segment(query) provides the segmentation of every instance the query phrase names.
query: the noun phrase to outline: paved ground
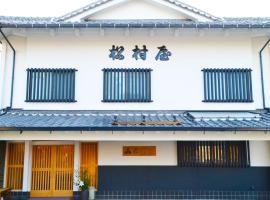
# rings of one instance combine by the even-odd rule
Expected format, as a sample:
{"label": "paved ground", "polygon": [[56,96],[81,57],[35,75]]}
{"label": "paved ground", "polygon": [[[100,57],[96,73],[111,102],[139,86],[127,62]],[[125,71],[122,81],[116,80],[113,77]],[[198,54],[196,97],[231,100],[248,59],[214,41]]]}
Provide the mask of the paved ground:
{"label": "paved ground", "polygon": [[30,198],[30,200],[70,200],[73,198]]}

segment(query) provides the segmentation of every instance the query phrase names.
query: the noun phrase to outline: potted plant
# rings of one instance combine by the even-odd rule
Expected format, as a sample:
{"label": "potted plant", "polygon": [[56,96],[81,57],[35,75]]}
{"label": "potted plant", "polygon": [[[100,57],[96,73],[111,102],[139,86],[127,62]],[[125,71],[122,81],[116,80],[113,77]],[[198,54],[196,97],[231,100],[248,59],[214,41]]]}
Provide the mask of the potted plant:
{"label": "potted plant", "polygon": [[89,193],[90,181],[88,173],[88,171],[86,170],[82,171],[81,173],[79,172],[76,173],[76,178],[75,183],[77,187],[78,187],[81,192],[80,193],[80,199],[83,200],[88,200],[89,198]]}

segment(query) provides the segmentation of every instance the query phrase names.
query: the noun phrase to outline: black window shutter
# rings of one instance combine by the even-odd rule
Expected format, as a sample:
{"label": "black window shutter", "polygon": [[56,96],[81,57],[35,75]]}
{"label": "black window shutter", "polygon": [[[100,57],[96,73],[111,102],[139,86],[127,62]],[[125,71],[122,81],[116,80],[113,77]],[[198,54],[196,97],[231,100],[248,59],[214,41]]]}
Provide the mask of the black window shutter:
{"label": "black window shutter", "polygon": [[75,102],[75,75],[76,69],[50,69],[32,68],[27,70],[27,85],[26,98],[26,102]]}
{"label": "black window shutter", "polygon": [[203,69],[204,89],[204,102],[253,102],[252,86],[251,69]]}
{"label": "black window shutter", "polygon": [[151,102],[151,69],[103,69],[103,102]]}

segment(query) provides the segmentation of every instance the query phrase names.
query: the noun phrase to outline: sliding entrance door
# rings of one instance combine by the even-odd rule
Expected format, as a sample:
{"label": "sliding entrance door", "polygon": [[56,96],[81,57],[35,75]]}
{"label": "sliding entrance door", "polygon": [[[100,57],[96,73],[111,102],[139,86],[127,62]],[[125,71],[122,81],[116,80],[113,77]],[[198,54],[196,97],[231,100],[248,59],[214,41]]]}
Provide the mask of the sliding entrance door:
{"label": "sliding entrance door", "polygon": [[73,195],[73,186],[74,164],[74,145],[33,145],[32,164],[32,176],[31,193],[31,197],[65,197]]}

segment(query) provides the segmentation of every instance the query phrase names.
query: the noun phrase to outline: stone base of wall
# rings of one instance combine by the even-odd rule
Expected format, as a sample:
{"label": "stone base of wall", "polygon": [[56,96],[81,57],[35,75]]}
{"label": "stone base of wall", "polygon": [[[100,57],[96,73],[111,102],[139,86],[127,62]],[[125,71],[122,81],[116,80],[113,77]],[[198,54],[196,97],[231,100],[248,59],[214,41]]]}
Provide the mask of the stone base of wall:
{"label": "stone base of wall", "polygon": [[190,200],[206,200],[204,199],[211,200],[270,200],[270,191],[104,191],[102,192],[98,192],[96,197],[97,200],[114,199],[114,200],[121,199],[129,200],[130,199],[141,199],[141,200],[145,199],[149,200],[165,199],[177,200],[181,199]]}
{"label": "stone base of wall", "polygon": [[[270,191],[103,191],[101,192],[97,192],[96,196],[96,200],[117,200],[121,199],[130,200],[134,199],[147,200],[167,199],[174,200],[204,200],[263,200],[270,200]],[[30,200],[30,192],[12,192],[12,200]],[[80,200],[80,192],[73,192],[73,198],[69,198],[75,200]],[[7,196],[3,200],[9,200]]]}
{"label": "stone base of wall", "polygon": [[[11,199],[14,200],[29,200],[30,196],[30,192],[23,192],[20,191],[16,192],[11,192]],[[8,196],[6,195],[4,198],[4,200],[9,200]]]}

